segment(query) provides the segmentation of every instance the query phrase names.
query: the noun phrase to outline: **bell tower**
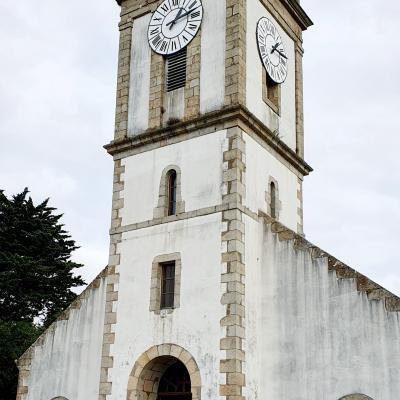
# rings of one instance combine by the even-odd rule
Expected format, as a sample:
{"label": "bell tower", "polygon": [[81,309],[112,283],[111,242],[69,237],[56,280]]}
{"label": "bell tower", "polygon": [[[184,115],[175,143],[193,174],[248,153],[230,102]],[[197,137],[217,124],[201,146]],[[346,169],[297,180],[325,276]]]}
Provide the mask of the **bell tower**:
{"label": "bell tower", "polygon": [[115,137],[105,148],[113,157],[115,164],[110,252],[99,399],[162,399],[158,385],[175,367],[185,378],[187,395],[196,400],[230,399],[236,400],[256,398],[251,393],[261,384],[250,350],[252,339],[246,333],[256,317],[245,310],[252,290],[246,286],[246,269],[252,268],[254,244],[260,239],[260,215],[277,220],[299,234],[303,234],[302,199],[302,181],[312,171],[304,160],[303,96],[302,85],[302,34],[312,23],[297,0],[118,0],[121,10]]}

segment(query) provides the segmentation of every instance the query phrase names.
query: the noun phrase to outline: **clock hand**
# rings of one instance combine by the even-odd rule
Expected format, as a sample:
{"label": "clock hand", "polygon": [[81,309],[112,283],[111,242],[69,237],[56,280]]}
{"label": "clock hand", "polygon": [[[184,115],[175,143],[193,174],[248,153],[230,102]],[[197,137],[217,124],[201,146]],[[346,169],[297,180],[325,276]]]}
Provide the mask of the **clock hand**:
{"label": "clock hand", "polygon": [[176,18],[172,21],[165,25],[168,26],[172,24],[174,24],[180,19],[181,19],[186,16],[190,14],[192,14],[190,13],[194,10],[190,10],[192,11],[186,12],[186,13],[179,16],[179,18]]}
{"label": "clock hand", "polygon": [[168,24],[167,25],[167,26],[170,25],[170,30],[171,30],[173,26],[174,26],[176,22],[180,17],[181,13],[182,15],[183,9],[184,8],[180,8],[178,13],[174,20],[172,21]]}
{"label": "clock hand", "polygon": [[284,53],[277,49],[275,49],[280,56],[286,59],[288,59],[288,58]]}
{"label": "clock hand", "polygon": [[272,55],[275,51],[277,51],[278,46],[279,48],[280,43],[279,42],[273,46],[271,52]]}

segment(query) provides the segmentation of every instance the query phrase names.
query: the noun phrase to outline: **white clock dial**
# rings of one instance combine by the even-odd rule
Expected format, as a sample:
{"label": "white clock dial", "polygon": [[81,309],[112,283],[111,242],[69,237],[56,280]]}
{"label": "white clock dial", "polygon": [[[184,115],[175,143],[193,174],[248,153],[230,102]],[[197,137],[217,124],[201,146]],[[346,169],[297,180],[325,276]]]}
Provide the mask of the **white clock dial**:
{"label": "white clock dial", "polygon": [[158,54],[167,55],[175,53],[188,45],[198,32],[203,18],[203,9],[201,0],[164,0],[154,13],[149,24],[148,35],[148,40],[151,48]]}
{"label": "white clock dial", "polygon": [[283,43],[282,39],[276,26],[267,18],[263,17],[259,21],[257,25],[257,37],[259,52],[264,66],[272,80],[277,83],[283,83],[286,79],[288,72],[288,58]]}

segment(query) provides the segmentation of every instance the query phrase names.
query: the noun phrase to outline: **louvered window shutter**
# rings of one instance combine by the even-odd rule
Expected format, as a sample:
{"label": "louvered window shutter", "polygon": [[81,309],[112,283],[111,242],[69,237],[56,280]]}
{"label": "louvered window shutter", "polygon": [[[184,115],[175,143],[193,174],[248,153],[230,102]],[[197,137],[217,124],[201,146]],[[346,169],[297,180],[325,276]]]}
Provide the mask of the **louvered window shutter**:
{"label": "louvered window shutter", "polygon": [[178,52],[167,57],[167,63],[166,67],[167,73],[167,92],[169,92],[180,88],[185,87],[186,82],[187,56],[187,47]]}

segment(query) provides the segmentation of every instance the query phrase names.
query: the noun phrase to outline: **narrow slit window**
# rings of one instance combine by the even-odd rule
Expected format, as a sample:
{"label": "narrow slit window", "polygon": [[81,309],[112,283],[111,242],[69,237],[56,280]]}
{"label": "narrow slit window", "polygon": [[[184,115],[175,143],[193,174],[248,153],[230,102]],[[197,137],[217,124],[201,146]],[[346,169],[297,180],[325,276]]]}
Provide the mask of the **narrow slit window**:
{"label": "narrow slit window", "polygon": [[274,182],[271,182],[270,187],[270,206],[271,216],[272,218],[276,218],[276,187]]}
{"label": "narrow slit window", "polygon": [[168,216],[175,215],[177,210],[177,174],[175,170],[171,170],[168,175],[167,177],[168,197]]}
{"label": "narrow slit window", "polygon": [[166,61],[166,80],[167,92],[173,91],[177,89],[185,87],[186,83],[187,63],[187,46],[185,48],[174,54],[167,56]]}
{"label": "narrow slit window", "polygon": [[162,269],[161,273],[162,277],[161,286],[161,300],[160,309],[174,308],[175,284],[175,262],[168,262],[170,263],[161,264],[161,269]]}

